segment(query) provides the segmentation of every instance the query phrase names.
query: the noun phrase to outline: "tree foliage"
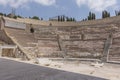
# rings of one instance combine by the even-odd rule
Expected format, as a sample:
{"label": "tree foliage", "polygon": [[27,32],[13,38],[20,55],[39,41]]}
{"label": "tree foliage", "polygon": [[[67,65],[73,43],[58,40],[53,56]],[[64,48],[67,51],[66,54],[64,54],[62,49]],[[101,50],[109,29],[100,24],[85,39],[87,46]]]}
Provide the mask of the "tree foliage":
{"label": "tree foliage", "polygon": [[40,20],[39,17],[35,16],[33,16],[32,19]]}
{"label": "tree foliage", "polygon": [[88,20],[95,20],[96,18],[96,17],[95,13],[89,12]]}
{"label": "tree foliage", "polygon": [[108,11],[104,10],[103,12],[102,10],[102,18],[105,18],[110,17],[110,13]]}
{"label": "tree foliage", "polygon": [[15,19],[17,19],[17,16],[12,17]]}
{"label": "tree foliage", "polygon": [[58,16],[58,21],[65,22],[63,21],[68,21],[66,22],[71,21],[76,21],[76,19],[71,17],[67,17],[63,15],[62,16]]}
{"label": "tree foliage", "polygon": [[16,17],[21,18],[23,17],[19,15]]}
{"label": "tree foliage", "polygon": [[115,15],[118,16],[120,15],[120,10],[115,10]]}
{"label": "tree foliage", "polygon": [[1,13],[0,14],[2,16],[5,14]]}

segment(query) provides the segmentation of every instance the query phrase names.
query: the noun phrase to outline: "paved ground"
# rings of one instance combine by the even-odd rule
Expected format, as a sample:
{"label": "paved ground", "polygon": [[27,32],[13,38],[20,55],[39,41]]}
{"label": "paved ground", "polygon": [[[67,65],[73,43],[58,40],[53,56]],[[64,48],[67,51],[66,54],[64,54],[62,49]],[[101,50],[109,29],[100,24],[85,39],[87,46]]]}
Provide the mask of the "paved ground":
{"label": "paved ground", "polygon": [[90,76],[79,74],[69,72],[63,71],[58,70],[44,67],[30,64],[18,62],[6,59],[1,59],[0,57],[0,80],[106,80],[104,79],[95,77],[91,76]]}

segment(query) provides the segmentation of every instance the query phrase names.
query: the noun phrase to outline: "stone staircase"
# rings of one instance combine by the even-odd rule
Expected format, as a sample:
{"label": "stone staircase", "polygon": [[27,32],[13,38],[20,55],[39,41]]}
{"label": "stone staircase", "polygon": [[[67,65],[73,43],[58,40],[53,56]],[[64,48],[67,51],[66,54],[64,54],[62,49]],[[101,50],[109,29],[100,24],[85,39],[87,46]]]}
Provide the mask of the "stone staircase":
{"label": "stone staircase", "polygon": [[37,43],[37,40],[35,39],[33,34],[29,33],[29,34],[24,31],[26,30],[19,29],[9,28],[5,28],[6,32],[10,35],[10,37],[15,39],[18,40],[17,43],[18,41],[20,45],[24,47],[33,47],[37,45],[34,43]]}
{"label": "stone staircase", "polygon": [[[111,49],[110,47],[108,58],[108,62],[118,62],[119,64],[120,60],[120,41],[119,43],[120,39],[119,37],[116,38],[114,38],[112,44]],[[119,36],[119,35],[118,34],[118,36]]]}
{"label": "stone staircase", "polygon": [[116,56],[118,55],[115,56],[109,55],[109,61],[107,62],[119,62],[120,64],[120,56],[119,58],[120,55]]}
{"label": "stone staircase", "polygon": [[37,47],[39,51],[37,52],[40,53],[36,56],[41,57],[53,57],[51,58],[56,57],[63,57],[62,53],[64,52],[61,50],[61,45],[59,40],[58,35],[54,34],[36,34],[35,37],[38,41],[38,43]]}
{"label": "stone staircase", "polygon": [[[8,35],[5,30],[0,30],[0,56],[7,57],[9,57],[20,58],[24,60],[28,60],[28,59],[27,55],[23,52],[19,46],[16,46],[16,44]],[[14,48],[14,49],[13,50],[13,48]],[[4,55],[4,53],[5,53],[5,54]]]}
{"label": "stone staircase", "polygon": [[33,47],[32,48],[36,46],[37,45],[33,43],[37,43],[37,41],[38,40],[34,39],[33,34],[27,34],[25,31],[25,30],[10,28],[5,28],[5,33],[6,31],[7,36],[9,36],[12,41],[17,45],[17,48],[15,56],[18,58],[22,58],[21,57],[24,59],[31,60],[34,62],[36,62],[36,57],[34,53],[35,52],[29,52],[28,48],[29,50],[29,47]]}

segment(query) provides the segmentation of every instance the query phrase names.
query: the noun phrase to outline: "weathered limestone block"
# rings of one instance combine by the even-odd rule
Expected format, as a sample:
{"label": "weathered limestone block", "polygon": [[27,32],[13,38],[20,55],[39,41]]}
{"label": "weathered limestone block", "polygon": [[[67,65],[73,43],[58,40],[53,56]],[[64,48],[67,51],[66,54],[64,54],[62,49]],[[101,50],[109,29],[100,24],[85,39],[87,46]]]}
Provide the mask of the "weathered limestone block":
{"label": "weathered limestone block", "polygon": [[53,40],[57,39],[56,30],[56,28],[48,27],[40,27],[37,29],[36,27],[34,35],[36,39],[49,39]]}
{"label": "weathered limestone block", "polygon": [[81,39],[81,35],[60,35],[60,38],[63,40],[80,40]]}
{"label": "weathered limestone block", "polygon": [[49,52],[50,51],[59,50],[58,43],[57,41],[45,41],[39,40],[38,43],[39,50],[44,51],[44,50]]}
{"label": "weathered limestone block", "polygon": [[85,28],[83,32],[86,33],[107,33],[112,31],[116,31],[118,28],[119,27],[115,28],[112,26],[101,27],[103,26],[100,27],[89,27]]}
{"label": "weathered limestone block", "polygon": [[96,49],[105,47],[104,46],[104,41],[100,41],[96,40],[97,41],[64,41],[63,43],[65,47],[74,45],[78,45],[78,47],[83,48],[91,48]]}
{"label": "weathered limestone block", "polygon": [[36,43],[28,43],[26,44],[30,47],[34,47],[38,44]]}
{"label": "weathered limestone block", "polygon": [[113,34],[113,38],[120,38],[120,32],[116,32]]}
{"label": "weathered limestone block", "polygon": [[38,46],[42,46],[42,47],[46,46],[51,47],[57,47],[58,43],[57,45],[57,41],[51,41],[39,40],[38,42]]}
{"label": "weathered limestone block", "polygon": [[63,54],[65,52],[61,51],[55,51],[51,52],[43,51],[45,52],[41,52],[37,54],[37,57],[49,57],[53,58],[62,57],[63,58],[64,57]]}
{"label": "weathered limestone block", "polygon": [[67,56],[74,57],[87,57],[91,55],[91,53],[87,52],[67,52]]}
{"label": "weathered limestone block", "polygon": [[5,20],[5,26],[11,28],[24,29],[26,29],[26,24],[25,23],[17,22],[9,20]]}
{"label": "weathered limestone block", "polygon": [[120,47],[120,43],[116,44],[112,44],[111,48],[116,48]]}
{"label": "weathered limestone block", "polygon": [[6,57],[14,57],[13,50],[14,49],[8,49],[10,48],[6,49],[2,49],[2,56],[4,57],[8,56]]}
{"label": "weathered limestone block", "polygon": [[71,32],[71,28],[69,27],[58,27],[56,32],[59,34],[70,34]]}
{"label": "weathered limestone block", "polygon": [[115,48],[120,47],[120,38],[115,38],[117,39],[113,39],[112,46],[111,48]]}
{"label": "weathered limestone block", "polygon": [[56,34],[56,28],[52,27],[38,27],[40,28],[35,28],[35,32],[36,34],[47,35],[52,35]]}
{"label": "weathered limestone block", "polygon": [[119,56],[120,58],[120,47],[116,48],[113,48],[109,50],[109,55],[115,56],[116,54],[118,58]]}
{"label": "weathered limestone block", "polygon": [[78,45],[66,45],[66,49],[72,51],[79,51],[80,49]]}
{"label": "weathered limestone block", "polygon": [[120,42],[120,38],[114,38],[112,43],[115,44]]}
{"label": "weathered limestone block", "polygon": [[81,48],[77,46],[79,45],[73,45],[71,46],[72,45],[66,47],[67,52],[68,51],[75,51],[82,52],[86,52],[97,53],[95,52],[103,53],[103,49],[101,48],[96,48],[98,49],[92,48]]}
{"label": "weathered limestone block", "polygon": [[99,33],[96,33],[92,34],[84,34],[84,40],[95,40],[93,39],[98,40],[105,39],[103,40],[107,39],[108,35],[109,37],[109,33],[101,33],[97,34]]}
{"label": "weathered limestone block", "polygon": [[81,26],[82,27],[57,27],[57,29],[56,33],[61,34],[69,34],[67,35],[76,34],[81,34],[85,29],[85,28]]}
{"label": "weathered limestone block", "polygon": [[46,51],[45,52],[47,51],[48,53],[53,51],[57,51],[60,50],[56,47],[50,47],[44,46],[46,47],[39,47],[39,51],[42,52]]}
{"label": "weathered limestone block", "polygon": [[59,31],[66,32],[70,32],[71,31],[71,27],[58,27],[57,30]]}
{"label": "weathered limestone block", "polygon": [[35,38],[38,39],[45,40],[49,39],[47,40],[56,40],[57,39],[57,35],[53,35],[47,34],[49,35],[41,34],[35,34]]}
{"label": "weathered limestone block", "polygon": [[69,57],[82,58],[100,58],[102,54],[100,53],[96,53],[84,52],[74,52],[76,51],[71,52],[73,51],[69,52],[71,51],[67,52],[67,56]]}

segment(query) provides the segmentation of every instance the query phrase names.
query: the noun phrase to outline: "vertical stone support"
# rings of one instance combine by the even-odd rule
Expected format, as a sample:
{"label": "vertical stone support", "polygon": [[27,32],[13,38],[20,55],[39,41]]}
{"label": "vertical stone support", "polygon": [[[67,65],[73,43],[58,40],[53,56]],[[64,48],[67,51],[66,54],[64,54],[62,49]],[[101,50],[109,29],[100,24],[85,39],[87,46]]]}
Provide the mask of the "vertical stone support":
{"label": "vertical stone support", "polygon": [[0,20],[0,30],[3,30],[5,25],[5,21],[3,17],[1,17]]}
{"label": "vertical stone support", "polygon": [[111,37],[113,37],[112,33],[110,33],[105,43],[103,52],[103,56],[102,60],[103,62],[107,62],[109,53],[110,46],[111,48],[113,38]]}
{"label": "vertical stone support", "polygon": [[31,24],[26,24],[26,29],[24,30],[28,33],[30,33]]}
{"label": "vertical stone support", "polygon": [[63,51],[63,55],[62,53],[63,58],[65,58],[67,54],[67,52],[64,46],[63,45],[62,39],[61,39],[59,35],[57,35],[58,46],[59,46],[60,51]]}

